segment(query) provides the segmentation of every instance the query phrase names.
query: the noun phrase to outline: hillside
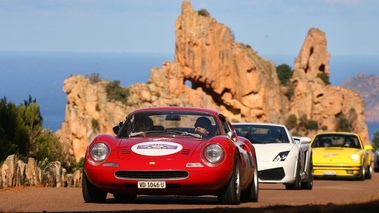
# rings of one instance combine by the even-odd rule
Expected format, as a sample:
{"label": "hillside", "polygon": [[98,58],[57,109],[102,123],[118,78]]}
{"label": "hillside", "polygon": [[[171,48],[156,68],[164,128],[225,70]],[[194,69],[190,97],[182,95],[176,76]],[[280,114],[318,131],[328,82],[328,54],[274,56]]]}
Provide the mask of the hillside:
{"label": "hillside", "polygon": [[342,83],[341,87],[347,88],[353,90],[357,92],[361,95],[365,102],[365,112],[366,122],[374,122],[379,123],[379,76],[375,75],[368,75],[361,73]]}
{"label": "hillside", "polygon": [[310,28],[298,55],[294,61],[294,70],[289,85],[283,86],[278,77],[274,63],[260,56],[251,46],[235,41],[235,37],[230,28],[219,22],[208,13],[200,13],[192,8],[189,2],[184,1],[182,5],[182,12],[175,22],[175,50],[174,61],[168,61],[163,63],[161,68],[152,68],[149,80],[145,83],[130,85],[127,89],[127,96],[121,101],[108,101],[106,88],[109,83],[104,80],[94,82],[84,76],[72,76],[65,80],[63,90],[67,93],[66,116],[61,128],[57,133],[61,142],[66,146],[70,155],[74,155],[77,160],[84,156],[88,142],[99,133],[107,133],[112,134],[112,127],[122,121],[129,112],[138,108],[156,106],[191,106],[214,109],[222,113],[232,122],[257,122],[280,123],[284,124],[290,119],[295,118],[298,124],[311,123],[318,127],[312,129],[300,130],[293,128],[297,135],[305,135],[311,137],[319,131],[338,130],[340,123],[348,121],[349,127],[361,136],[364,142],[368,144],[368,131],[365,122],[364,100],[357,92],[341,87],[335,87],[325,82],[320,76],[328,78],[330,73],[329,67],[330,55],[327,49],[326,34],[318,28]]}

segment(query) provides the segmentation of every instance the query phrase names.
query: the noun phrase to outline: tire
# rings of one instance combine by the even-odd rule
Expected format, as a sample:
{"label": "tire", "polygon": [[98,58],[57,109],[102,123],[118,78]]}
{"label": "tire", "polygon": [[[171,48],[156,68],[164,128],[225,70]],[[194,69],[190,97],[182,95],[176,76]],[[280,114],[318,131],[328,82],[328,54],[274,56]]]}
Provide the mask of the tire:
{"label": "tire", "polygon": [[300,162],[298,161],[297,163],[295,175],[295,179],[294,183],[286,184],[285,183],[286,189],[291,190],[297,190],[301,189],[301,185],[300,168]]}
{"label": "tire", "polygon": [[313,167],[313,163],[312,161],[308,164],[307,173],[307,179],[305,183],[304,181],[301,185],[301,188],[304,189],[311,190],[313,187],[313,177],[312,173]]}
{"label": "tire", "polygon": [[226,187],[218,196],[218,201],[223,204],[232,204],[236,205],[240,204],[241,197],[240,178],[240,164],[237,152],[235,155],[236,157],[234,164],[234,170],[232,175]]}
{"label": "tire", "polygon": [[83,199],[88,203],[102,203],[106,200],[107,192],[101,191],[103,190],[98,189],[93,185],[91,184],[86,175],[84,171],[83,173],[82,184],[82,191]]}
{"label": "tire", "polygon": [[364,180],[365,178],[366,170],[364,165],[362,165],[360,170],[360,174],[358,178],[360,180]]}
{"label": "tire", "polygon": [[133,194],[119,193],[113,193],[113,197],[119,202],[125,203],[129,203],[135,201],[136,197],[137,196]]}
{"label": "tire", "polygon": [[258,201],[259,191],[258,171],[257,165],[254,170],[254,176],[252,182],[250,186],[247,191],[242,192],[241,198],[243,202],[256,202]]}
{"label": "tire", "polygon": [[374,164],[370,163],[367,168],[365,175],[365,179],[372,179],[373,167],[373,165]]}

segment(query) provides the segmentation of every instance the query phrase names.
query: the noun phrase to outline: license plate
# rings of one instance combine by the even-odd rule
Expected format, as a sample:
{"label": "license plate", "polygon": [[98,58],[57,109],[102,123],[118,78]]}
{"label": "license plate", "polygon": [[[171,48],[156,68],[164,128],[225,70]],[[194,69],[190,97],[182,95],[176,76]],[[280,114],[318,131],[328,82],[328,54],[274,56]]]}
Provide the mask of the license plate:
{"label": "license plate", "polygon": [[336,172],[334,171],[326,171],[325,170],[324,175],[336,175]]}
{"label": "license plate", "polygon": [[138,187],[138,188],[147,189],[155,189],[155,188],[157,189],[166,188],[166,184],[165,181],[140,181],[137,183]]}

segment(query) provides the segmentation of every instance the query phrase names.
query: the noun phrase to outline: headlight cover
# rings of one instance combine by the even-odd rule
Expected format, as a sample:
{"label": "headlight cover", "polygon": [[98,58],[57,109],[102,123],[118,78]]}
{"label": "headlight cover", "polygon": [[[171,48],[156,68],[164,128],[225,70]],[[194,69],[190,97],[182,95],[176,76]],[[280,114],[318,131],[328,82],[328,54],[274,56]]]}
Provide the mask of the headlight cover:
{"label": "headlight cover", "polygon": [[272,160],[275,162],[281,161],[285,161],[289,153],[289,151],[283,151],[285,152],[281,152]]}
{"label": "headlight cover", "polygon": [[352,154],[351,157],[352,161],[356,162],[359,161],[359,155],[357,154]]}
{"label": "headlight cover", "polygon": [[204,155],[205,159],[210,163],[215,164],[219,163],[224,157],[224,151],[223,149],[220,145],[216,144],[210,144],[205,148]]}
{"label": "headlight cover", "polygon": [[102,142],[100,142],[95,144],[90,148],[90,154],[93,160],[97,162],[104,161],[108,156],[110,152],[109,146]]}

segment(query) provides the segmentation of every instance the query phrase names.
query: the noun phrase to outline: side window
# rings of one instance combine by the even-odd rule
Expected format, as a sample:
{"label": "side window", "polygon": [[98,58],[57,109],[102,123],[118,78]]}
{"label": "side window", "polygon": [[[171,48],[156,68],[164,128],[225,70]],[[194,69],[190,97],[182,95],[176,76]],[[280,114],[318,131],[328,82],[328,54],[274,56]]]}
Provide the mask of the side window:
{"label": "side window", "polygon": [[224,116],[220,115],[219,114],[219,118],[221,122],[221,125],[223,126],[221,126],[224,133],[223,132],[224,136],[227,132],[231,131],[231,128],[229,123]]}

